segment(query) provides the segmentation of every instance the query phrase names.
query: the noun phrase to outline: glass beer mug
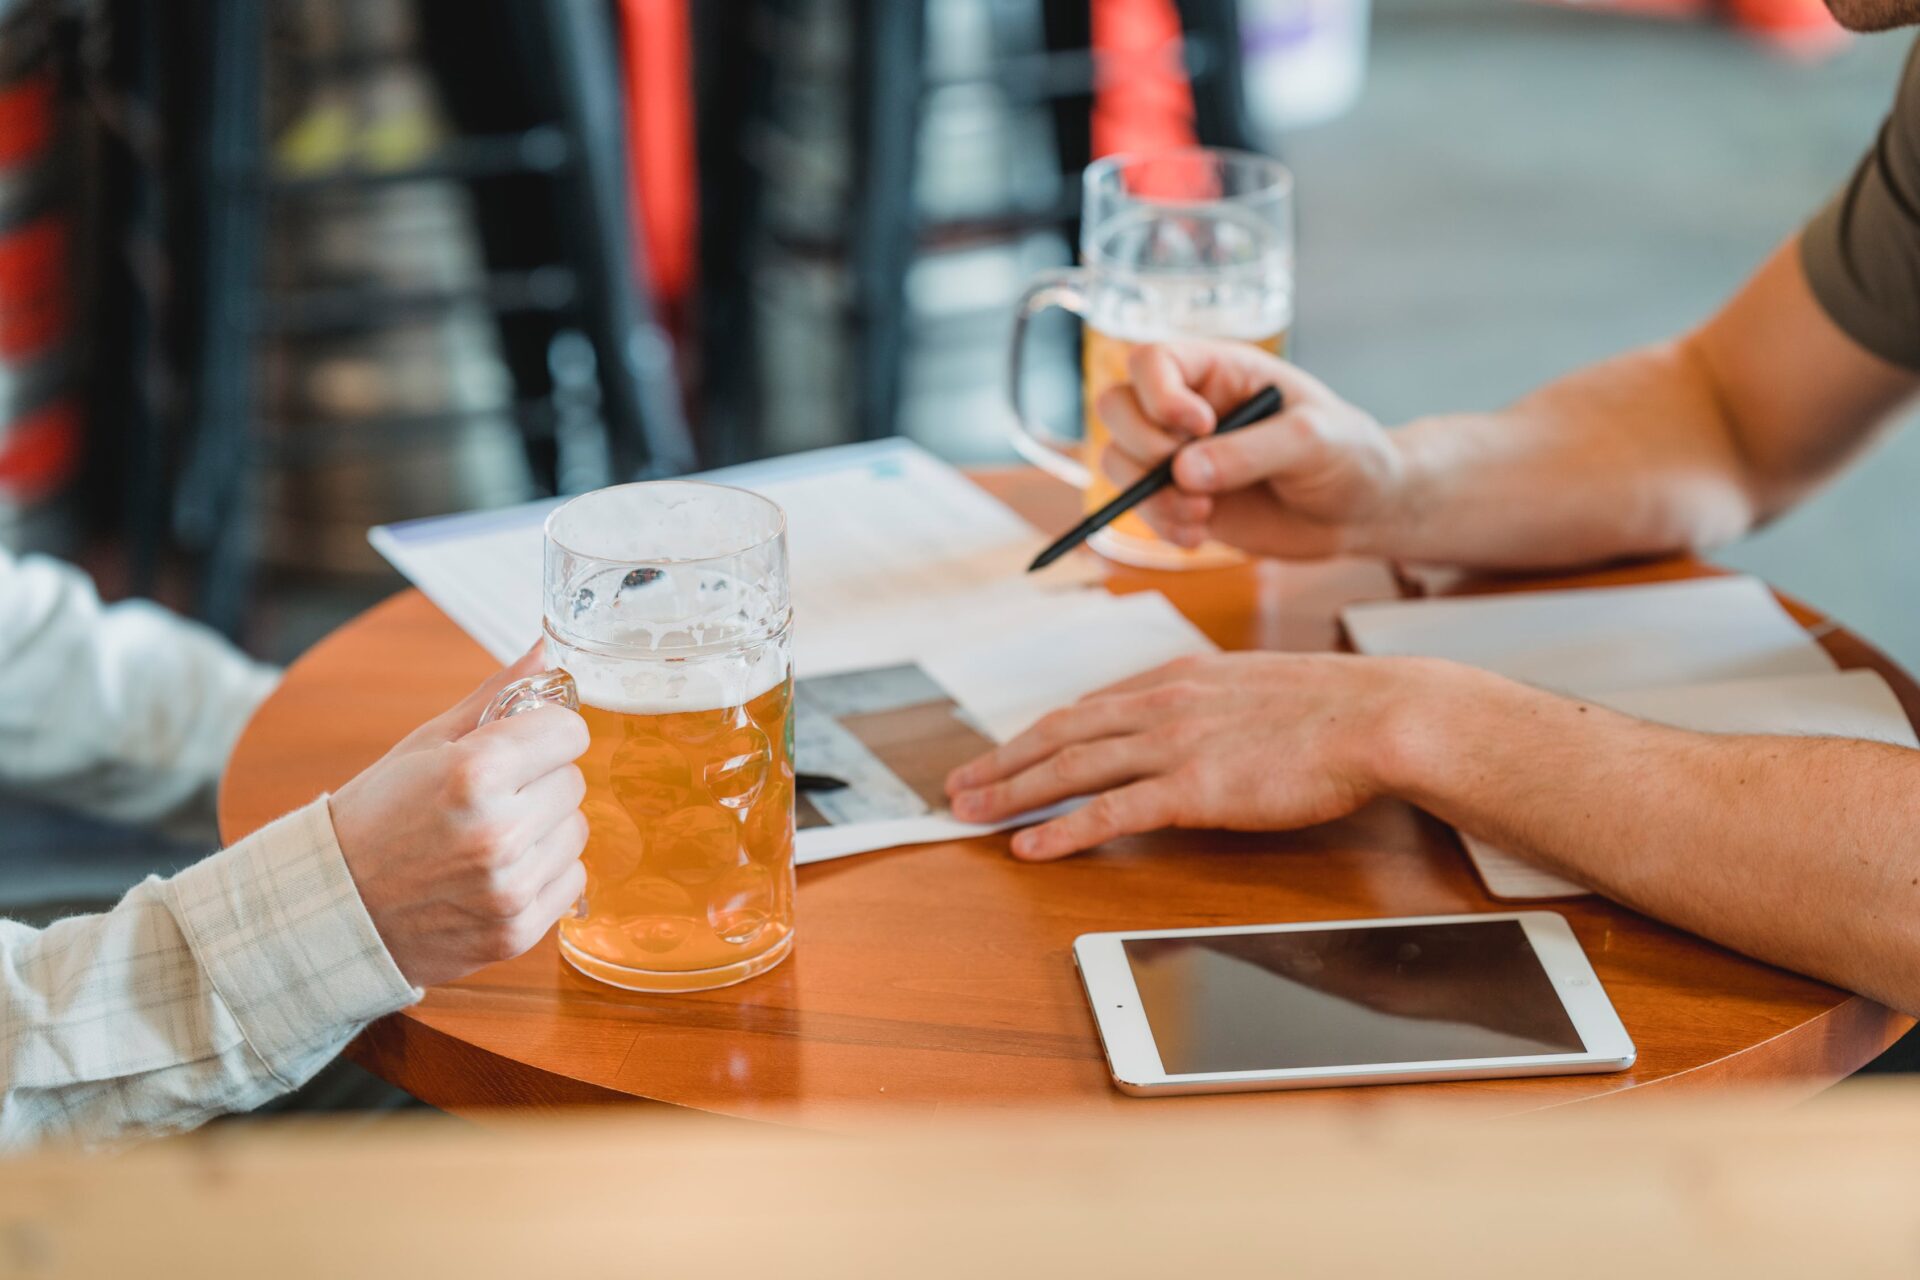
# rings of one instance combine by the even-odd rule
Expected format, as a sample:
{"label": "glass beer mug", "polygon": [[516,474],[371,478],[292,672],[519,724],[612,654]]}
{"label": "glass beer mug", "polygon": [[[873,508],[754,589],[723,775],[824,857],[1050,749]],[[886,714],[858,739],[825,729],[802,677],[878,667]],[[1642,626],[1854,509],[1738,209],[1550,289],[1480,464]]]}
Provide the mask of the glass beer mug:
{"label": "glass beer mug", "polygon": [[[1081,266],[1042,273],[1027,290],[1017,308],[1010,362],[1010,390],[1014,412],[1014,443],[1026,458],[1083,491],[1084,510],[1091,513],[1118,492],[1098,467],[1109,435],[1095,408],[1103,390],[1127,380],[1127,357],[1135,345],[1179,336],[1240,339],[1284,356],[1292,318],[1293,266],[1290,172],[1270,158],[1231,150],[1191,148],[1110,157],[1090,165],[1083,175]],[[1082,318],[1084,435],[1079,442],[1057,438],[1026,420],[1020,399],[1026,330],[1033,317],[1051,305],[1066,309]],[[1091,538],[1090,546],[1111,559],[1148,568],[1205,568],[1239,561],[1239,553],[1215,543],[1190,551],[1160,540],[1137,512],[1130,512]]]}
{"label": "glass beer mug", "polygon": [[795,791],[792,752],[789,582],[783,511],[771,501],[743,490],[696,482],[662,481],[617,486],[575,497],[548,516],[544,537],[544,642],[552,670],[504,688],[481,722],[553,701],[578,708],[590,728],[591,744],[579,763],[587,782],[586,894],[572,916],[560,921],[560,953],[578,971],[615,986],[647,992],[697,991],[730,985],[775,967],[793,948]]}

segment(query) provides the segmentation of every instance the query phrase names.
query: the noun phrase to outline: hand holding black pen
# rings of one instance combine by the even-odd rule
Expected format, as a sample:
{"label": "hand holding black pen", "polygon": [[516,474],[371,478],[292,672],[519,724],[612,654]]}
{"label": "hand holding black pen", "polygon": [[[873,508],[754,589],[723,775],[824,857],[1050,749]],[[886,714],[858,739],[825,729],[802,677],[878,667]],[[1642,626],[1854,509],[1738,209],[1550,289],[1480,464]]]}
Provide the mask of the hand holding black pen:
{"label": "hand holding black pen", "polygon": [[[1181,450],[1177,449],[1105,505],[1089,515],[1039,554],[1029,566],[1028,573],[1044,568],[1084,542],[1094,534],[1172,483],[1174,462]],[[1223,435],[1272,417],[1281,411],[1284,399],[1277,387],[1270,385],[1240,404],[1220,419],[1212,435]]]}

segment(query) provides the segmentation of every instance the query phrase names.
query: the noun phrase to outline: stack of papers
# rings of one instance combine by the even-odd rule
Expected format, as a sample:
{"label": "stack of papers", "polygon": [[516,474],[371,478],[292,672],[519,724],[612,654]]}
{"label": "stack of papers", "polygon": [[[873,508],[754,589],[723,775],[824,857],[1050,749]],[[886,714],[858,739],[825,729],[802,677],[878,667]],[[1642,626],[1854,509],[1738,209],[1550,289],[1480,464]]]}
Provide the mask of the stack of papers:
{"label": "stack of papers", "polygon": [[[1844,736],[1920,747],[1900,702],[1873,671],[1838,671],[1830,656],[1788,615],[1764,584],[1753,578],[1733,576],[1648,585],[1474,598],[1373,603],[1346,608],[1342,619],[1357,650],[1365,654],[1430,656],[1456,660],[1674,727],[1706,732]],[[1582,895],[1586,889],[1462,832],[1463,843],[1491,894],[1508,900]]]}
{"label": "stack of papers", "polygon": [[[1053,707],[1176,657],[1213,650],[1212,643],[1156,592],[1117,597],[1088,585],[1102,576],[1097,561],[1077,556],[1034,580],[1023,569],[1046,540],[1021,518],[950,467],[906,440],[841,447],[719,471],[699,477],[754,490],[779,503],[787,514],[794,612],[796,765],[848,781],[842,791],[801,795],[797,859],[804,863],[868,850],[983,833],[997,828],[958,823],[946,811],[942,785],[948,770],[1012,736]],[[511,662],[540,636],[543,521],[558,502],[380,526],[369,533],[374,546],[498,661]]]}

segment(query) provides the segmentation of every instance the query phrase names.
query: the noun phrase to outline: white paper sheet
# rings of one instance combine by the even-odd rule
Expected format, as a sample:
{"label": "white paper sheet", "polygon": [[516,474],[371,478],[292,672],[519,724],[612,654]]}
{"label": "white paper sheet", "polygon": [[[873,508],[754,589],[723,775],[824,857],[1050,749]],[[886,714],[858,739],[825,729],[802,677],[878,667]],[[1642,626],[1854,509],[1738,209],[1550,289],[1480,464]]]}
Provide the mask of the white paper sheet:
{"label": "white paper sheet", "polygon": [[1072,801],[995,824],[968,824],[944,812],[909,818],[839,827],[832,826],[811,828],[796,834],[795,864],[807,865],[865,852],[970,838],[1042,821],[1072,809]]}
{"label": "white paper sheet", "polygon": [[[1211,652],[1216,646],[1157,592],[1118,597],[1090,591],[1076,598],[1058,601],[1010,627],[955,624],[942,648],[919,656],[917,665],[958,704],[968,722],[990,739],[1002,743],[1049,710],[1096,689],[1187,654]],[[796,857],[803,864],[875,849],[969,837],[1039,821],[1071,806],[1060,804],[1042,813],[1026,814],[991,826],[962,823],[944,809],[886,820],[804,829],[797,834]]]}
{"label": "white paper sheet", "polygon": [[541,613],[542,527],[547,514],[558,504],[557,500],[493,510],[422,519],[369,529],[371,545],[496,660],[504,665],[518,658],[539,638]]}
{"label": "white paper sheet", "polygon": [[1018,734],[1045,713],[1103,687],[1184,655],[1213,651],[1213,644],[1158,591],[1108,598],[1099,608],[1062,610],[1037,617],[998,644],[971,640],[934,650],[921,658],[921,666],[955,696],[981,730],[1002,743]]}
{"label": "white paper sheet", "polygon": [[1586,887],[1466,833],[1457,832],[1470,861],[1490,896],[1507,901],[1527,901],[1585,896],[1592,892]]}
{"label": "white paper sheet", "polygon": [[[700,478],[756,490],[780,504],[787,513],[795,623],[795,664],[801,675],[862,668],[905,659],[936,640],[955,615],[971,608],[1018,607],[1097,579],[1103,571],[1092,557],[1077,556],[1033,580],[1023,576],[1024,564],[1046,544],[1043,535],[950,466],[908,441],[894,439],[829,449],[707,473]],[[540,635],[541,526],[555,501],[376,527],[368,535],[373,546],[499,661],[517,659]]]}
{"label": "white paper sheet", "polygon": [[1479,597],[1356,604],[1343,610],[1342,619],[1358,652],[1429,656],[1460,661],[1543,687],[1590,697],[1617,690],[1765,677],[1813,674],[1835,670],[1833,660],[1785,611],[1762,582],[1749,576],[1729,576],[1645,585]]}
{"label": "white paper sheet", "polygon": [[[1675,727],[1710,733],[1816,735],[1873,740],[1913,748],[1920,742],[1894,692],[1876,672],[1852,671],[1620,692],[1593,699],[1621,712]],[[1490,894],[1507,900],[1573,896],[1588,892],[1584,887],[1463,833],[1463,842]]]}

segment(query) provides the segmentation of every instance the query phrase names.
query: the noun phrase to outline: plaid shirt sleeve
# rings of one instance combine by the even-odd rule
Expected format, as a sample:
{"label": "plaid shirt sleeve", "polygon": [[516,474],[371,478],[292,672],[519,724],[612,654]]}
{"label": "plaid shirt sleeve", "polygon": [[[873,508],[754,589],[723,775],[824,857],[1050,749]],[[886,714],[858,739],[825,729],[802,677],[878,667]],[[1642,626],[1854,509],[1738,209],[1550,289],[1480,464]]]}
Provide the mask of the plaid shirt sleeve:
{"label": "plaid shirt sleeve", "polygon": [[325,796],[168,880],[147,879],[107,913],[65,919],[42,931],[0,920],[0,1148],[57,1139],[102,1147],[185,1130],[219,1113],[250,1109],[306,1081],[370,1020],[411,1003],[422,994],[401,976],[366,911],[336,841]]}

